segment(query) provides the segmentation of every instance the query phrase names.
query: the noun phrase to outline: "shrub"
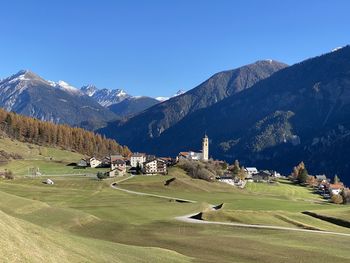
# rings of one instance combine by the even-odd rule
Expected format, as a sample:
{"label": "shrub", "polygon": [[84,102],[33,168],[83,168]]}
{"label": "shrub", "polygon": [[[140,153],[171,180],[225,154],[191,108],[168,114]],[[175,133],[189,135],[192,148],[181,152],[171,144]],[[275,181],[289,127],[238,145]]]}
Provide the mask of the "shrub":
{"label": "shrub", "polygon": [[331,199],[333,203],[338,204],[342,204],[343,202],[343,197],[340,195],[332,195]]}
{"label": "shrub", "polygon": [[343,190],[341,194],[343,199],[343,203],[345,204],[349,204],[350,202],[350,192],[349,188],[347,188]]}
{"label": "shrub", "polygon": [[214,180],[217,173],[216,169],[214,164],[207,162],[205,163],[198,161],[182,160],[178,165],[187,172],[188,175],[193,178],[197,179],[201,179],[209,181],[213,181]]}
{"label": "shrub", "polygon": [[12,180],[15,178],[13,173],[11,172],[13,171],[6,171],[4,175],[5,179]]}
{"label": "shrub", "polygon": [[102,172],[98,172],[97,174],[97,178],[101,180],[106,179],[108,177],[107,173]]}

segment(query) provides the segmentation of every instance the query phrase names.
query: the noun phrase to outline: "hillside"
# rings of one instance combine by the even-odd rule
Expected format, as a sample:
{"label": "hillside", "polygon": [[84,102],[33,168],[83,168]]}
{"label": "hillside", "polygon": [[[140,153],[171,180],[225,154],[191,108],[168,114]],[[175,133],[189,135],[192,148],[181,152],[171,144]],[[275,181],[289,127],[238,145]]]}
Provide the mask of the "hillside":
{"label": "hillside", "polygon": [[[166,131],[150,146],[156,152],[162,154],[175,154],[180,150],[200,148],[200,138],[197,134],[202,134],[206,131],[211,140],[210,145],[211,155],[216,158],[223,158],[229,161],[239,158],[244,165],[255,165],[261,168],[276,169],[288,174],[295,164],[303,160],[312,174],[326,173],[331,177],[337,173],[345,182],[350,183],[349,168],[350,125],[349,121],[350,111],[350,47],[348,46],[333,52],[310,59],[281,70],[270,77],[258,83],[249,89],[207,108],[190,115],[179,123]],[[168,145],[163,148],[156,145]]]}
{"label": "hillside", "polygon": [[107,127],[100,130],[100,132],[110,137],[115,138],[135,150],[144,151],[151,151],[150,147],[153,139],[159,137],[168,129],[187,116],[199,110],[210,106],[224,99],[251,87],[257,82],[267,77],[286,66],[285,64],[274,61],[268,60],[266,61],[261,61],[232,70],[224,71],[216,74],[195,88],[181,95],[175,97],[156,105],[133,117],[125,121],[114,122],[110,123]]}
{"label": "hillside", "polygon": [[45,174],[69,174],[94,173],[97,172],[92,169],[82,170],[73,168],[75,167],[68,165],[78,161],[85,156],[79,153],[51,147],[43,146],[22,142],[5,137],[1,137],[0,140],[0,163],[0,171],[4,171],[6,169],[12,171],[16,177],[31,174],[30,170],[34,168],[38,168],[40,173]]}
{"label": "hillside", "polygon": [[0,106],[8,111],[11,111],[28,116],[51,122],[79,126],[81,122],[89,120],[99,123],[109,121],[118,117],[115,114],[103,107],[93,99],[63,81],[55,82],[46,80],[32,72],[27,70],[23,70],[11,76],[0,81]]}
{"label": "hillside", "polygon": [[[5,262],[158,262],[166,260],[170,260],[173,262],[189,262],[189,259],[177,253],[167,250],[156,248],[146,248],[119,244],[96,239],[79,237],[61,231],[57,231],[36,225],[7,214],[0,210],[0,232],[1,236],[0,247],[0,261]],[[30,209],[37,209],[35,203],[40,203],[24,199],[20,201],[28,208],[22,213],[30,213]],[[16,200],[15,196],[6,199],[12,203]],[[0,192],[0,196],[3,197],[4,193]]]}
{"label": "hillside", "polygon": [[7,137],[23,142],[27,142],[40,145],[55,147],[71,151],[75,151],[85,155],[93,155],[100,156],[112,153],[119,153],[125,155],[131,154],[128,148],[120,145],[114,140],[105,138],[98,134],[79,128],[73,128],[66,125],[59,125],[49,122],[40,121],[36,119],[20,115],[0,109],[0,136]]}
{"label": "hillside", "polygon": [[127,98],[120,102],[115,104],[111,105],[107,108],[119,116],[124,117],[129,117],[133,115],[135,115],[159,103],[159,101],[153,98],[144,96],[140,96],[142,97],[133,97]]}

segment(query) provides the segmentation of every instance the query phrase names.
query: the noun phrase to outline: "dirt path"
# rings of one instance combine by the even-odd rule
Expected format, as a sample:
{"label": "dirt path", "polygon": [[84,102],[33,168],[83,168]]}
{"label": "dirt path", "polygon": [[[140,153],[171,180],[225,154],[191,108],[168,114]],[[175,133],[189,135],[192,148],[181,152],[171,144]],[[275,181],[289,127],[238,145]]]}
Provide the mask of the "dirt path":
{"label": "dirt path", "polygon": [[[350,234],[346,233],[333,232],[329,231],[313,230],[294,228],[266,225],[245,224],[239,223],[222,222],[212,221],[208,221],[192,218],[199,214],[197,213],[176,217],[175,218],[176,220],[187,223],[200,224],[209,224],[229,226],[235,227],[248,228],[264,229],[277,230],[291,231],[311,233],[324,234],[343,236],[350,237]],[[111,183],[111,188],[128,193],[133,194],[144,196],[147,196],[183,202],[193,203],[197,203],[197,201],[190,200],[179,198],[160,195],[146,193],[129,190],[118,187],[117,184],[133,178],[136,175],[132,175],[128,177],[116,182]],[[212,205],[212,206],[214,210],[214,206]]]}

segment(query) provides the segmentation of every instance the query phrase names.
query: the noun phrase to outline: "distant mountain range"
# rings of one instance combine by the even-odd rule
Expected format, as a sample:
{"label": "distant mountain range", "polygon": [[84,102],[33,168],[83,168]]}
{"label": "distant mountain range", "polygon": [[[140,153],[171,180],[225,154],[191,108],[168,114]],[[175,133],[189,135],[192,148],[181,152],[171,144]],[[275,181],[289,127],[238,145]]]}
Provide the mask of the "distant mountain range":
{"label": "distant mountain range", "polygon": [[159,103],[160,101],[155,98],[144,96],[132,96],[128,94],[122,89],[112,89],[114,90],[106,89],[99,89],[93,85],[82,86],[81,91],[95,100],[101,105],[107,108],[117,115],[121,117],[125,117],[134,115],[154,105]]}
{"label": "distant mountain range", "polygon": [[112,90],[108,89],[98,89],[96,86],[92,85],[86,85],[88,86],[83,86],[80,90],[85,94],[97,101],[99,104],[105,107],[118,103],[122,101],[127,98],[131,98],[131,95],[127,94],[124,90],[120,89],[116,89]]}
{"label": "distant mountain range", "polygon": [[91,122],[99,123],[118,118],[115,114],[103,107],[93,99],[85,95],[80,91],[63,81],[55,82],[45,80],[31,71],[24,70],[0,81],[0,107],[10,111],[37,118],[41,120],[50,121],[56,123],[62,123],[79,126],[81,122],[88,120]]}
{"label": "distant mountain range", "polygon": [[85,94],[96,100],[99,104],[109,109],[116,114],[121,117],[130,117],[139,113],[159,103],[180,95],[186,92],[180,89],[176,94],[171,97],[158,97],[154,98],[146,96],[134,96],[127,94],[124,90],[120,89],[112,89],[114,90],[106,89],[99,89],[93,85],[82,86],[81,91]]}
{"label": "distant mountain range", "polygon": [[[267,169],[276,169],[288,174],[294,165],[301,161],[305,162],[311,174],[324,173],[331,177],[336,173],[346,182],[350,184],[350,47],[347,46],[324,55],[306,60],[289,67],[279,63],[267,72],[271,74],[256,74],[266,70],[267,62],[261,62],[233,71],[217,74],[196,88],[182,95],[155,106],[128,120],[114,122],[101,131],[129,145],[133,150],[146,151],[162,155],[174,155],[181,151],[190,149],[199,150],[202,136],[206,132],[210,139],[210,152],[211,156],[229,161],[240,159],[242,164]],[[243,77],[241,72],[246,72]],[[128,136],[126,131],[133,136]]]}
{"label": "distant mountain range", "polygon": [[83,127],[89,129],[95,129],[104,125],[109,121],[134,115],[160,102],[158,99],[144,96],[135,97],[128,94],[123,90],[119,89],[110,90],[108,89],[99,89],[92,85],[83,86],[80,90],[63,81],[56,82],[44,79],[35,73],[28,70],[22,70],[17,73],[0,81],[0,106],[8,111],[11,111],[40,119],[46,121]]}

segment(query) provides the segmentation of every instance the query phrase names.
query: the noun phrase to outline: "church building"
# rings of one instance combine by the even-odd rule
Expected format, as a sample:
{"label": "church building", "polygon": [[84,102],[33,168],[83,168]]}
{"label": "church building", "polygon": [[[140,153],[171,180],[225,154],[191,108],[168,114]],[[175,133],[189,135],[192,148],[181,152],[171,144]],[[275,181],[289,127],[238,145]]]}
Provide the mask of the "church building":
{"label": "church building", "polygon": [[189,151],[187,152],[180,152],[177,158],[179,160],[183,159],[194,160],[208,161],[209,159],[209,139],[207,135],[206,134],[202,140],[202,151],[200,152]]}

